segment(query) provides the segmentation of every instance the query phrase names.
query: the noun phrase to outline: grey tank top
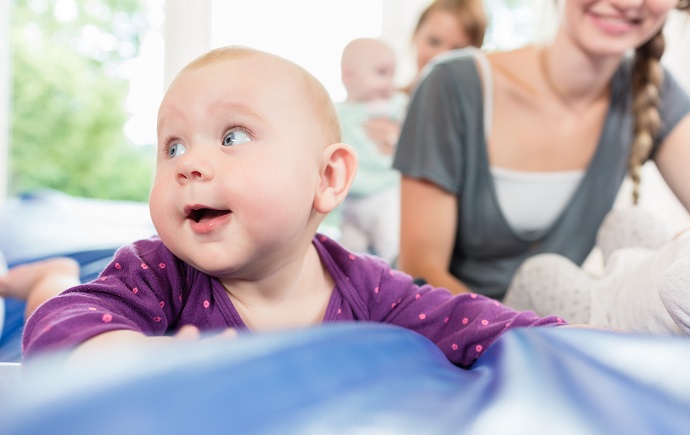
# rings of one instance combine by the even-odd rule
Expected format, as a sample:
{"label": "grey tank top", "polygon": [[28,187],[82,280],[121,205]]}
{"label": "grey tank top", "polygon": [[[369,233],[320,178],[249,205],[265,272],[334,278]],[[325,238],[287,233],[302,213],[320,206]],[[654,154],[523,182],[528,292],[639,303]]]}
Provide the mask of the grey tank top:
{"label": "grey tank top", "polygon": [[[490,170],[486,145],[482,82],[475,58],[477,51],[463,49],[435,64],[415,90],[401,133],[393,165],[405,176],[429,181],[458,197],[458,223],[449,271],[474,291],[498,299],[503,297],[518,266],[529,256],[548,252],[561,254],[580,266],[594,247],[596,233],[603,219],[611,208],[626,174],[632,133],[631,98],[631,60],[626,58],[612,79],[609,107],[595,153],[580,184],[569,203],[551,226],[541,231],[529,233],[517,233],[512,230],[502,213],[498,203]],[[655,141],[652,157],[665,137],[682,118],[690,112],[690,98],[666,70],[660,108],[662,127]]]}

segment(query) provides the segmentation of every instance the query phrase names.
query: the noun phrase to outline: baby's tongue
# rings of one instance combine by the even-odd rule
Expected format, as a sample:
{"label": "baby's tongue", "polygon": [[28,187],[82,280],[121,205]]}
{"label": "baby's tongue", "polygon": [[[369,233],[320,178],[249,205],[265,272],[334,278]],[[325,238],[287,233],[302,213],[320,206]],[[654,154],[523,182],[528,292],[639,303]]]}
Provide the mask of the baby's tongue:
{"label": "baby's tongue", "polygon": [[199,220],[199,222],[204,222],[209,221],[229,213],[229,210],[223,210],[205,209]]}

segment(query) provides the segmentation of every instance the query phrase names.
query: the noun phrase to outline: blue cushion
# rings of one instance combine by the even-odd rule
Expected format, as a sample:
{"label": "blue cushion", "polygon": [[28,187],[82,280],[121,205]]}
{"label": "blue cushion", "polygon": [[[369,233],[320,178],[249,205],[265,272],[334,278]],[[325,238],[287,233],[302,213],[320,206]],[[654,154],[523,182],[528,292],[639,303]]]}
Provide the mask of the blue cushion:
{"label": "blue cushion", "polygon": [[417,333],[391,326],[359,323],[327,325],[316,328],[269,334],[245,335],[234,341],[179,342],[164,349],[141,350],[102,361],[87,370],[82,366],[56,372],[56,361],[40,361],[31,365],[22,385],[0,394],[0,420],[5,434],[67,433],[279,433],[283,434],[328,433],[494,434],[527,433],[647,433],[682,434],[690,428],[690,373],[685,369],[690,353],[689,340],[562,328],[538,328],[511,330],[490,346],[469,371],[451,365],[435,345]]}

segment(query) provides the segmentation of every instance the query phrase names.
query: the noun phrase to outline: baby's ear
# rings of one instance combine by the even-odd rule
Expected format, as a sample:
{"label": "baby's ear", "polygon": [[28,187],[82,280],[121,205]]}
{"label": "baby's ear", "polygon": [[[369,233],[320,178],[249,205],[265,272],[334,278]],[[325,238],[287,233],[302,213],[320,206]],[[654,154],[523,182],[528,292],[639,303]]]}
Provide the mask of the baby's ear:
{"label": "baby's ear", "polygon": [[345,198],[354,179],[357,170],[358,162],[355,151],[349,145],[342,143],[335,143],[324,148],[321,161],[319,176],[319,183],[314,200],[314,209],[319,212],[324,214],[328,213],[337,207]]}

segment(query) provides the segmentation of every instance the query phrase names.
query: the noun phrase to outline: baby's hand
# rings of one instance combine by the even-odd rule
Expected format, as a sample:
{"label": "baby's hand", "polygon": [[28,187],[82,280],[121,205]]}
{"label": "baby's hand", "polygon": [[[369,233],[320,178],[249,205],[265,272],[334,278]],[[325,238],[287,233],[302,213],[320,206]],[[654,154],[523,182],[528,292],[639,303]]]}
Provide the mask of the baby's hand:
{"label": "baby's hand", "polygon": [[[174,337],[183,340],[191,341],[192,340],[198,340],[201,338],[201,334],[200,330],[196,327],[192,325],[185,325],[178,330]],[[205,339],[233,339],[237,337],[238,333],[236,329],[232,328],[227,328],[220,333]]]}

